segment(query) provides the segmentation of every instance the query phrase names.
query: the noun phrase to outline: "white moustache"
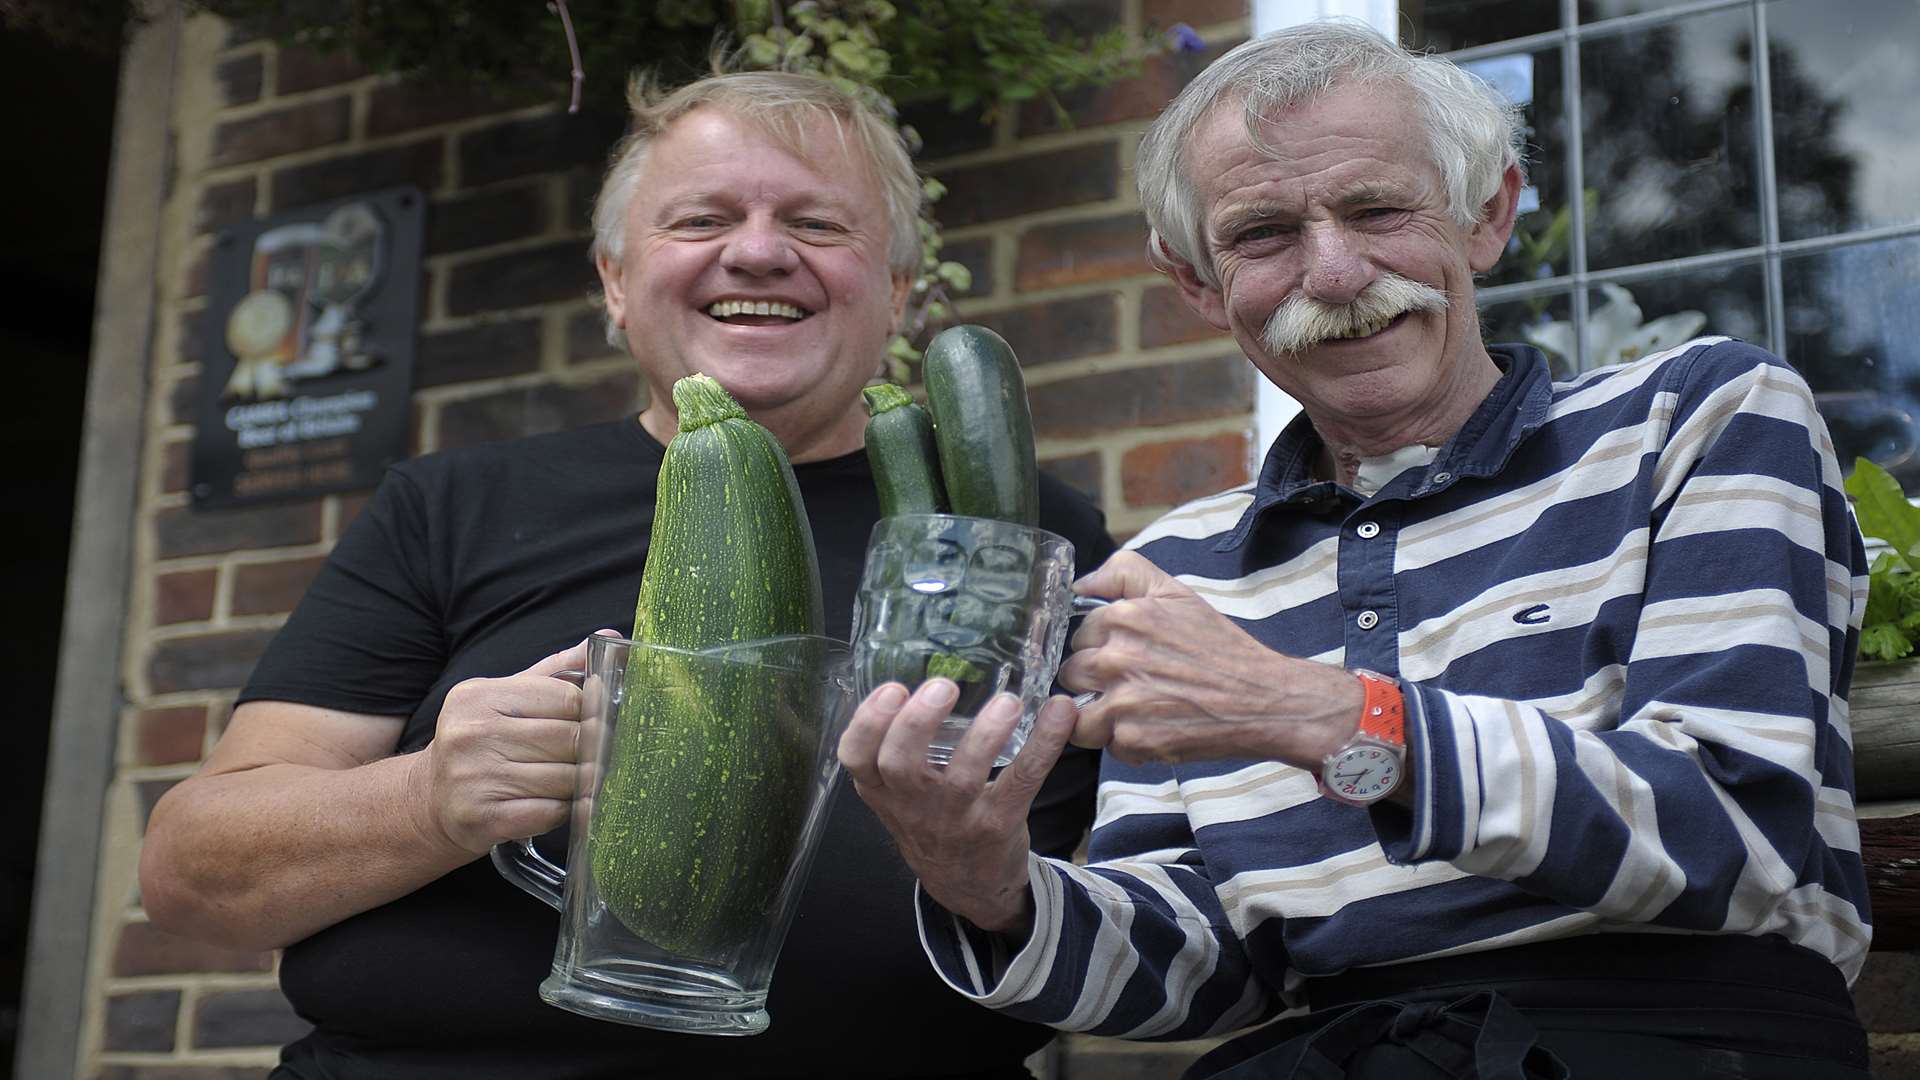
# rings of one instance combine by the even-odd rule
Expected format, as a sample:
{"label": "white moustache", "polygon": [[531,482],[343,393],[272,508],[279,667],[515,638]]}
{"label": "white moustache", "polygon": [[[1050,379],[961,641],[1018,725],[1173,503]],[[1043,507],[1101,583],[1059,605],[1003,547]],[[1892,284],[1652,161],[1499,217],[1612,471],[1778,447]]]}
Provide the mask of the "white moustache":
{"label": "white moustache", "polygon": [[1337,305],[1314,300],[1296,292],[1278,305],[1262,331],[1263,343],[1275,354],[1299,353],[1321,341],[1362,337],[1377,333],[1394,319],[1407,312],[1437,313],[1446,311],[1449,301],[1447,292],[1386,271],[1349,304]]}

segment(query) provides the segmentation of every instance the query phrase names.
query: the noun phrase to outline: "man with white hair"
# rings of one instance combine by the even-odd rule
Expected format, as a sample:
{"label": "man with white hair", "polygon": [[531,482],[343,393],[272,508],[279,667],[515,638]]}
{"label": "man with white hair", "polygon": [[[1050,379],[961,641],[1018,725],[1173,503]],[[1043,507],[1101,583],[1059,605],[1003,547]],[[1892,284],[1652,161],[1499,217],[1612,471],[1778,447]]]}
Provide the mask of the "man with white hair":
{"label": "man with white hair", "polygon": [[[990,780],[989,763],[1016,711],[1004,701],[986,710],[944,771],[926,766],[924,748],[952,698],[951,687],[881,687],[863,704],[841,746],[841,758],[919,876],[922,942],[938,971],[961,994],[1029,1020],[1129,1039],[1210,1037],[1288,1014],[1204,1057],[1190,1076],[1625,1076],[1866,1077],[1866,1042],[1847,993],[1871,938],[1854,811],[1847,705],[1866,569],[1829,439],[1802,379],[1760,348],[1715,337],[1557,385],[1537,349],[1481,342],[1473,286],[1504,250],[1522,183],[1517,117],[1496,93],[1444,60],[1410,54],[1366,27],[1331,21],[1246,42],[1200,74],[1143,139],[1137,171],[1155,259],[1193,307],[1305,410],[1274,444],[1255,483],[1176,509],[1075,588],[1115,602],[1087,617],[1060,679],[1087,703],[1049,702],[1021,758]],[[1025,799],[1067,741],[1106,748],[1095,830],[1084,866],[1031,854],[1022,823]]]}

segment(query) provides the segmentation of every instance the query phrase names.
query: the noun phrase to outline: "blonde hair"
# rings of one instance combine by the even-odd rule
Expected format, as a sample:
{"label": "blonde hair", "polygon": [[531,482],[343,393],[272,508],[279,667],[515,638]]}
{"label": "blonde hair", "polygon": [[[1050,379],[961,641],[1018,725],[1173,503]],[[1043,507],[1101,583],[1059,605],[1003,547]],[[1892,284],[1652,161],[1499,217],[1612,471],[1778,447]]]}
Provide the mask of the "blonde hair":
{"label": "blonde hair", "polygon": [[[826,120],[850,158],[869,167],[888,210],[888,266],[897,273],[913,274],[923,257],[918,225],[925,194],[901,133],[892,121],[864,100],[822,77],[801,73],[756,71],[715,74],[664,94],[647,74],[630,80],[627,97],[631,118],[629,131],[615,146],[593,209],[594,239],[590,255],[618,264],[623,260],[626,216],[652,143],[679,120],[700,107],[714,108],[757,128],[787,152],[804,159],[818,158],[815,123]],[[609,317],[606,338],[618,347],[625,341]]]}

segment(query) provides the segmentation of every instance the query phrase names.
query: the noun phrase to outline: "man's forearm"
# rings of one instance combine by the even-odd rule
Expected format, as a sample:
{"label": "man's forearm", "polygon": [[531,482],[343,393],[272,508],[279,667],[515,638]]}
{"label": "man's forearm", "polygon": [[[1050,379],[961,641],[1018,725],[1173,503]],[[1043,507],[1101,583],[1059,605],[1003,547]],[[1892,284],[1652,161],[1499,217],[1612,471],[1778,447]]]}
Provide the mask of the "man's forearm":
{"label": "man's forearm", "polygon": [[342,770],[284,763],[192,777],[168,792],[155,808],[141,862],[143,901],[151,919],[161,929],[234,947],[257,949],[278,948],[412,891],[475,858],[428,828],[420,782],[414,775],[422,755],[409,753]]}

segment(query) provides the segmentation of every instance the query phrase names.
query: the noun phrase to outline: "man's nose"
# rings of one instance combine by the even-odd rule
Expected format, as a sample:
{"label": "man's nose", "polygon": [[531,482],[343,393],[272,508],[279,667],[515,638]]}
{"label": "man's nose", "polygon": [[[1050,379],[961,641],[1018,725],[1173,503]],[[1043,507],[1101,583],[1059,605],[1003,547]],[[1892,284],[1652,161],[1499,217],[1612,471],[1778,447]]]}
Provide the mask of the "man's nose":
{"label": "man's nose", "polygon": [[1305,230],[1302,248],[1304,263],[1301,289],[1309,298],[1330,304],[1349,304],[1378,276],[1366,256],[1364,241],[1336,225],[1310,227]]}
{"label": "man's nose", "polygon": [[798,265],[798,256],[791,239],[778,222],[751,217],[737,226],[729,237],[723,256],[726,269],[757,275],[789,273]]}

